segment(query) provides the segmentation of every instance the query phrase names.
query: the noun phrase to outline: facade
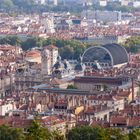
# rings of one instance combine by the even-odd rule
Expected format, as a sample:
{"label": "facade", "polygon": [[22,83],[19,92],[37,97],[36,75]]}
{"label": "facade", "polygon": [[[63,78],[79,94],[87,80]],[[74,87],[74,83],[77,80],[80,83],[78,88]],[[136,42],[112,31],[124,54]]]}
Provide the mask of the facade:
{"label": "facade", "polygon": [[6,114],[7,113],[8,113],[13,110],[16,109],[14,102],[15,101],[9,101],[11,100],[7,101],[9,100],[5,101],[2,101],[1,99],[0,104],[0,116],[5,116]]}
{"label": "facade", "polygon": [[90,6],[94,3],[90,0],[82,0],[82,5],[85,6]]}
{"label": "facade", "polygon": [[96,106],[91,106],[86,109],[85,108],[84,115],[83,116],[85,120],[91,122],[93,119],[94,117],[96,120],[100,120],[109,121],[109,112],[111,112],[111,109],[107,107],[104,105],[105,106],[99,105],[94,105]]}
{"label": "facade", "polygon": [[46,4],[46,0],[35,0],[35,3],[39,4],[44,5]]}
{"label": "facade", "polygon": [[132,128],[137,128],[135,127],[139,128],[140,124],[139,109],[140,105],[139,107],[139,104],[133,104],[135,103],[128,105],[122,110],[118,112],[114,113],[110,116],[110,127],[117,128],[125,129],[129,131],[131,131]]}
{"label": "facade", "polygon": [[133,3],[133,7],[138,8],[140,7],[140,1],[136,0],[138,1],[134,1]]}
{"label": "facade", "polygon": [[83,11],[81,15],[81,17],[86,17],[88,19],[93,19],[97,21],[108,22],[114,22],[122,20],[121,19],[121,12],[115,11],[93,11],[89,10],[87,11]]}
{"label": "facade", "polygon": [[101,44],[108,44],[115,43],[119,44],[124,42],[131,36],[117,36],[111,35],[113,36],[108,35],[110,36],[96,36],[98,37],[94,36],[91,36],[81,40],[89,43],[98,44],[100,45]]}
{"label": "facade", "polygon": [[121,5],[124,6],[128,6],[129,2],[129,0],[121,0]]}
{"label": "facade", "polygon": [[37,75],[27,74],[23,74],[19,75],[21,74],[16,74],[15,79],[14,89],[17,91],[19,91],[27,89],[37,85],[40,85],[42,82],[41,75],[35,74]]}
{"label": "facade", "polygon": [[58,4],[58,0],[53,0],[53,3],[56,7]]}
{"label": "facade", "polygon": [[91,93],[93,93],[95,91],[102,91],[106,90],[106,88],[110,89],[114,87],[118,87],[122,85],[124,85],[130,82],[128,81],[130,80],[126,81],[125,80],[125,79],[117,77],[105,77],[101,76],[103,77],[97,76],[99,77],[95,76],[83,76],[79,77],[76,77],[74,80],[74,84],[78,89],[82,90],[86,90],[90,92]]}
{"label": "facade", "polygon": [[117,111],[125,109],[124,108],[124,98],[117,96],[115,97],[114,95],[114,97],[110,95],[104,95],[106,94],[102,95],[99,95],[95,96],[95,95],[88,98],[88,102],[87,103],[91,106],[93,106],[103,104],[105,105],[113,111]]}
{"label": "facade", "polygon": [[4,76],[0,76],[0,98],[2,98],[6,96],[6,95],[10,95],[12,90],[15,88],[13,86],[14,82],[14,78],[11,74],[11,76],[7,75],[2,75]]}
{"label": "facade", "polygon": [[[27,103],[29,110],[27,111],[32,112],[35,108],[40,110],[35,110],[39,112],[41,112],[40,113],[51,108],[56,115],[63,115],[68,117],[71,113],[73,116],[77,115],[77,119],[80,120],[85,120],[90,122],[94,117],[96,120],[100,120],[109,121],[109,118],[110,112],[117,111],[124,109],[124,99],[119,96],[114,95],[110,93],[105,92],[91,93],[81,90],[71,89],[65,90],[67,89],[51,88],[39,88],[35,89],[29,89],[31,90],[24,92],[29,95],[26,99],[26,103]],[[32,103],[38,105],[34,108],[33,106],[31,107]],[[118,92],[114,93],[117,94],[117,93]]]}
{"label": "facade", "polygon": [[51,15],[47,16],[46,16],[42,18],[41,19],[41,23],[44,27],[46,33],[55,33],[55,29],[53,28],[55,28],[54,23],[54,17]]}
{"label": "facade", "polygon": [[102,6],[107,6],[107,0],[99,0],[99,5]]}

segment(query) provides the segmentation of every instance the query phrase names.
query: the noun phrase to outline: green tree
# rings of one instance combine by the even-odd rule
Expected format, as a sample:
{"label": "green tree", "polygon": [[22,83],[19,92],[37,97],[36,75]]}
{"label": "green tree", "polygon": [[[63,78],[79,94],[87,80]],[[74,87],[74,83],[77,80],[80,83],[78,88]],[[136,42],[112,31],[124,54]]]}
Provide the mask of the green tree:
{"label": "green tree", "polygon": [[8,11],[8,9],[13,9],[14,8],[14,4],[13,4],[12,0],[0,0],[0,9],[2,9],[4,11]]}
{"label": "green tree", "polygon": [[50,4],[49,5],[45,4],[47,5],[36,4],[35,1],[36,0],[0,0],[0,10],[5,11],[9,13],[14,12],[12,11],[19,13],[39,13],[52,11],[57,12],[70,12],[75,14],[80,15],[83,10],[88,10],[86,9],[95,10],[108,10],[113,11],[113,10],[125,12],[131,12],[135,10],[139,10],[139,7],[138,9],[131,6],[120,6],[122,5],[118,2],[114,2],[108,3],[108,5],[104,7],[98,4],[91,6],[84,6],[76,1],[75,2],[75,6],[73,6],[73,1],[67,1],[66,5],[65,3],[64,5],[64,1],[59,4],[58,6],[54,6]]}
{"label": "green tree", "polygon": [[81,54],[82,54],[87,47],[88,44],[86,44],[82,42],[75,40],[60,40],[62,39],[58,40],[58,38],[54,44],[57,46],[58,46],[60,54],[62,57],[62,59],[78,59],[80,55]]}
{"label": "green tree", "polygon": [[128,134],[129,138],[129,140],[140,140],[140,130],[138,129],[133,129],[132,132],[131,132]]}
{"label": "green tree", "polygon": [[121,44],[129,51],[127,52],[131,52],[135,53],[139,51],[140,51],[140,36],[134,36],[136,37],[131,37],[126,40],[125,43]]}
{"label": "green tree", "polygon": [[28,130],[27,133],[28,131],[27,137],[26,135],[26,140],[51,140],[52,139],[52,135],[50,131],[49,133],[49,130],[46,128],[42,127],[38,121],[36,120],[35,119],[32,123],[32,124]]}
{"label": "green tree", "polygon": [[72,85],[68,85],[67,88],[68,89],[77,89],[77,87],[76,86],[71,84]]}
{"label": "green tree", "polygon": [[20,46],[22,41],[17,37],[19,36],[7,36],[3,38],[0,38],[0,44],[8,44],[18,46]]}
{"label": "green tree", "polygon": [[37,37],[31,37],[24,41],[23,41],[17,36],[5,36],[7,37],[0,38],[0,44],[8,44],[17,46],[21,46],[23,50],[27,50],[35,47],[40,47],[48,45],[53,45],[57,46],[60,54],[63,60],[64,59],[78,59],[80,55],[81,54],[83,53],[86,48],[87,48],[88,44],[75,40],[67,40],[52,38],[45,39]]}
{"label": "green tree", "polygon": [[28,38],[26,41],[22,42],[21,47],[25,50],[32,49],[30,48],[37,47],[41,47],[43,42],[43,39],[36,37],[30,37],[32,38]]}
{"label": "green tree", "polygon": [[65,140],[64,134],[63,136],[58,130],[56,132],[56,130],[52,132],[52,134],[53,140]]}
{"label": "green tree", "polygon": [[72,47],[68,45],[66,46],[65,46],[59,49],[60,54],[63,59],[73,59],[74,57],[74,51],[73,47]]}
{"label": "green tree", "polygon": [[102,128],[98,127],[94,128],[89,126],[79,126],[81,127],[76,127],[69,131],[67,136],[68,140],[108,140],[107,136],[106,138],[105,130]]}
{"label": "green tree", "polygon": [[56,45],[56,39],[52,38],[49,38],[43,41],[43,46],[50,45],[50,44],[55,45]]}
{"label": "green tree", "polygon": [[68,140],[130,140],[127,134],[123,134],[121,130],[116,128],[117,129],[108,128],[104,129],[106,128],[97,127],[85,126],[78,126],[80,127],[76,127],[69,131],[67,136]]}
{"label": "green tree", "polygon": [[123,6],[118,2],[114,2],[112,3],[113,2],[109,3],[105,8],[104,6],[104,10],[114,11],[114,10],[118,11],[127,12],[131,12],[135,9],[131,6]]}
{"label": "green tree", "polygon": [[0,127],[0,140],[24,140],[24,135],[22,130],[17,128],[11,128],[7,126],[3,125],[1,126]]}
{"label": "green tree", "polygon": [[108,135],[108,140],[129,140],[128,135],[127,134],[123,134],[121,130],[121,129],[116,128],[112,129],[113,128],[109,128],[105,130],[106,132],[107,137]]}
{"label": "green tree", "polygon": [[28,9],[32,6],[34,5],[34,0],[12,0],[13,4],[19,7],[19,8],[23,8]]}

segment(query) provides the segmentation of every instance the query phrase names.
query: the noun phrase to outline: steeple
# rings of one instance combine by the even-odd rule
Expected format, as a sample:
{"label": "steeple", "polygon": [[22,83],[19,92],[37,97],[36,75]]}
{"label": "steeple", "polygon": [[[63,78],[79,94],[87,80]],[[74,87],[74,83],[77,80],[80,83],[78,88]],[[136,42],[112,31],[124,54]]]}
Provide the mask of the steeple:
{"label": "steeple", "polygon": [[82,62],[82,56],[80,54],[79,58],[79,61],[75,67],[75,71],[78,71],[76,72],[80,71],[84,71],[85,70],[85,66]]}

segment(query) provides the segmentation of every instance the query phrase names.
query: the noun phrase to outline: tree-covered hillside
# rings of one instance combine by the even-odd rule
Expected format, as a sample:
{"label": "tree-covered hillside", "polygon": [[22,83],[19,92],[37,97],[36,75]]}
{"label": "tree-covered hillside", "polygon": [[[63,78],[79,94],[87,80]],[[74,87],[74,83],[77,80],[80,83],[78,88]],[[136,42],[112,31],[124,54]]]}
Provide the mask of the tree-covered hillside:
{"label": "tree-covered hillside", "polygon": [[[57,46],[60,54],[63,60],[64,59],[79,59],[79,56],[83,54],[87,47],[91,46],[95,46],[95,44],[90,44],[75,40],[67,40],[52,38],[45,39],[37,37],[31,37],[24,41],[23,41],[17,36],[6,36],[8,37],[0,38],[0,44],[8,44],[16,46],[21,46],[23,50],[27,50],[36,47],[40,47],[48,45],[53,45]],[[127,39],[125,43],[121,44],[121,45],[125,47],[128,52],[130,52],[135,53],[140,52],[140,36],[134,36],[136,37],[131,37]]]}
{"label": "tree-covered hillside", "polygon": [[19,37],[15,36],[6,36],[8,37],[0,38],[0,44],[8,44],[16,46],[21,46],[23,50],[27,50],[35,47],[40,47],[48,45],[53,45],[57,46],[60,54],[63,60],[64,59],[78,59],[81,53],[82,55],[84,51],[87,48],[88,44],[75,40],[67,40],[51,38],[46,39],[35,37],[31,37],[26,40],[27,41],[22,41]]}
{"label": "tree-covered hillside", "polygon": [[53,11],[55,12],[62,11],[60,12],[64,11],[69,12],[67,11],[74,13],[79,13],[79,15],[81,11],[85,9],[86,11],[87,9],[94,10],[103,10],[114,11],[112,10],[126,12],[131,12],[135,10],[140,10],[130,6],[120,6],[122,5],[118,2],[109,3],[108,5],[104,7],[97,5],[94,4],[90,6],[87,6],[83,7],[82,3],[78,2],[80,1],[75,1],[74,6],[72,1],[68,1],[64,4],[65,3],[61,3],[57,6],[55,6],[51,4],[42,5],[38,4],[35,3],[35,0],[0,0],[0,11],[5,12],[12,13],[10,12],[25,13],[35,13],[33,12],[39,13],[49,11]]}
{"label": "tree-covered hillside", "polygon": [[129,38],[128,38],[125,43],[121,44],[128,50],[126,51],[134,53],[140,52],[140,36],[134,36]]}
{"label": "tree-covered hillside", "polygon": [[26,132],[19,128],[13,128],[4,125],[0,126],[0,140],[140,140],[140,130],[137,128],[132,129],[128,134],[127,132],[117,128],[106,128],[87,126],[81,126],[73,127],[72,130],[67,131],[66,136],[62,135],[58,130],[50,131],[46,128],[41,126],[41,125],[38,121],[34,120],[33,120],[32,124],[28,127]]}

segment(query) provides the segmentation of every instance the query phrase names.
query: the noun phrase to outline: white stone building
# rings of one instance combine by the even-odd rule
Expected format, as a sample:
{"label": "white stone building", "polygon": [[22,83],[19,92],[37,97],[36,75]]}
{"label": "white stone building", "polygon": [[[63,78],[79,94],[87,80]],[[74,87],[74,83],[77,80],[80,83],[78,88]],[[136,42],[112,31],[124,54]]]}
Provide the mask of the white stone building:
{"label": "white stone building", "polygon": [[14,102],[13,102],[9,100],[10,101],[0,101],[0,116],[5,116],[7,112],[8,113],[9,111],[13,111],[11,110],[16,109]]}

